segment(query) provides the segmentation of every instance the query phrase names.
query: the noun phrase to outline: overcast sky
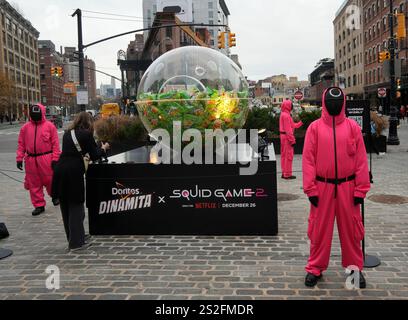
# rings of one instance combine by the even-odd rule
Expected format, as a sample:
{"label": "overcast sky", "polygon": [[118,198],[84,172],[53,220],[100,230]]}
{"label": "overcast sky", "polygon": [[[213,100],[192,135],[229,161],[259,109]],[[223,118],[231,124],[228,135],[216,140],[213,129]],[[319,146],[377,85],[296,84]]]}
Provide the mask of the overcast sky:
{"label": "overcast sky", "polygon": [[[334,46],[333,41],[333,20],[336,12],[344,0],[290,0],[286,1],[270,0],[226,0],[231,13],[230,20],[230,27],[237,36],[237,46],[232,52],[238,54],[245,73],[251,79],[258,80],[271,75],[284,73],[290,76],[298,76],[303,80],[307,79],[316,63],[322,58],[333,57]],[[142,0],[90,0],[86,1],[76,0],[9,0],[12,4],[16,4],[27,18],[40,33],[40,39],[53,41],[58,49],[61,46],[77,46],[76,18],[70,17],[76,8],[84,10],[104,12],[142,17]],[[86,54],[96,62],[97,69],[114,75],[120,78],[120,71],[116,64],[118,49],[126,50],[129,41],[134,39],[134,35],[130,35],[97,45],[86,50]],[[142,20],[136,21],[112,21],[84,18],[83,32],[85,44],[116,34],[137,29],[143,27]],[[98,88],[102,83],[110,83],[110,79],[102,75],[97,75]],[[83,15],[105,17],[91,13],[84,13]]]}

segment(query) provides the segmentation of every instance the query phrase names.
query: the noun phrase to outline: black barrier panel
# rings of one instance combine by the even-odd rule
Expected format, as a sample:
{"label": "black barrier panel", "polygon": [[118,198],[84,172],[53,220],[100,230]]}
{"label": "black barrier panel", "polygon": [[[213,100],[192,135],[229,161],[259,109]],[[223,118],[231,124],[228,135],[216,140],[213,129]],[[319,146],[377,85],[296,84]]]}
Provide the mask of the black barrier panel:
{"label": "black barrier panel", "polygon": [[365,100],[351,100],[346,102],[346,116],[351,119],[355,120],[360,126],[364,134],[371,134],[371,124],[370,109],[370,105],[369,101]]}
{"label": "black barrier panel", "polygon": [[252,176],[239,176],[239,165],[164,165],[142,164],[119,164],[91,165],[87,174],[87,203],[89,214],[90,234],[95,235],[245,235],[273,236],[278,234],[277,192],[276,161],[259,162],[258,173]]}

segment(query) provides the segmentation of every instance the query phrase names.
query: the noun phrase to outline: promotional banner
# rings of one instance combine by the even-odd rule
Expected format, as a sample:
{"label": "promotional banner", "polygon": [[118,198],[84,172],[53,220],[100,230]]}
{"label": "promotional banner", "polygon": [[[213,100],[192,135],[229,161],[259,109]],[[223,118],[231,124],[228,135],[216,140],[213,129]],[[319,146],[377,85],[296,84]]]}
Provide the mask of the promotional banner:
{"label": "promotional banner", "polygon": [[371,130],[371,124],[370,126],[371,121],[370,116],[370,106],[369,101],[365,100],[351,100],[346,102],[346,116],[351,119],[355,120],[359,125],[361,128],[363,133],[368,134],[370,134]]}
{"label": "promotional banner", "polygon": [[94,235],[265,235],[272,236],[278,233],[277,204],[276,161],[259,162],[259,172],[253,176],[240,176],[236,165],[196,165],[192,166],[178,165],[128,164],[91,165],[87,175],[87,202],[89,213],[90,232]]}

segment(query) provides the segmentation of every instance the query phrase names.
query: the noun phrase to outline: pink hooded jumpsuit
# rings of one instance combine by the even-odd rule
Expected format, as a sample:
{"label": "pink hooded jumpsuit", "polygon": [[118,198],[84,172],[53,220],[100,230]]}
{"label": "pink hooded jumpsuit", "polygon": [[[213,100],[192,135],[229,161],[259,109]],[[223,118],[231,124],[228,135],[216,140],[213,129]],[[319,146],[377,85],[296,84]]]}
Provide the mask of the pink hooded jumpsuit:
{"label": "pink hooded jumpsuit", "polygon": [[292,102],[289,100],[287,100],[282,103],[281,110],[280,121],[279,125],[281,145],[281,165],[282,175],[285,179],[292,176],[292,166],[294,155],[294,145],[296,144],[296,140],[294,134],[294,130],[300,128],[303,124],[302,122],[296,123],[293,120],[291,116],[292,106]]}
{"label": "pink hooded jumpsuit", "polygon": [[[309,218],[308,235],[311,242],[310,255],[305,271],[319,277],[328,268],[335,220],[336,218],[341,245],[342,255],[342,267],[347,268],[353,266],[363,269],[363,255],[360,242],[364,239],[364,230],[359,205],[354,205],[354,198],[365,198],[370,188],[369,174],[367,156],[361,130],[358,123],[345,117],[345,100],[339,116],[334,117],[329,114],[324,102],[321,119],[313,122],[307,131],[303,156],[303,181],[304,191],[308,197],[318,197],[319,201],[317,208],[312,205]],[[338,184],[317,181],[317,177],[343,180],[347,178],[351,180]],[[323,101],[326,94],[326,91],[323,95]]]}
{"label": "pink hooded jumpsuit", "polygon": [[41,110],[42,116],[42,120],[35,123],[32,119],[22,127],[19,135],[16,162],[25,161],[25,169],[26,173],[24,186],[26,190],[29,190],[32,204],[34,208],[45,207],[46,203],[44,196],[43,188],[45,187],[49,195],[51,195],[51,189],[53,172],[52,167],[52,162],[59,160],[60,153],[59,139],[57,130],[54,124],[46,120],[46,108],[42,105],[38,104]]}

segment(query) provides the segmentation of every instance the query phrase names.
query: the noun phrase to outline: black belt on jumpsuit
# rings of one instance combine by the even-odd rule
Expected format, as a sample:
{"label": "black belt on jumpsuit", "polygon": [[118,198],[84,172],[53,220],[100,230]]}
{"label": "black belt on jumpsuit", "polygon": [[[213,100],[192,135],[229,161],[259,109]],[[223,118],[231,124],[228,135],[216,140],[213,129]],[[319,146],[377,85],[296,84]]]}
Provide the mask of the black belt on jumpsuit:
{"label": "black belt on jumpsuit", "polygon": [[336,185],[340,185],[343,183],[355,180],[356,176],[354,175],[352,175],[346,178],[340,179],[330,179],[317,176],[316,179],[317,181],[327,183]]}

